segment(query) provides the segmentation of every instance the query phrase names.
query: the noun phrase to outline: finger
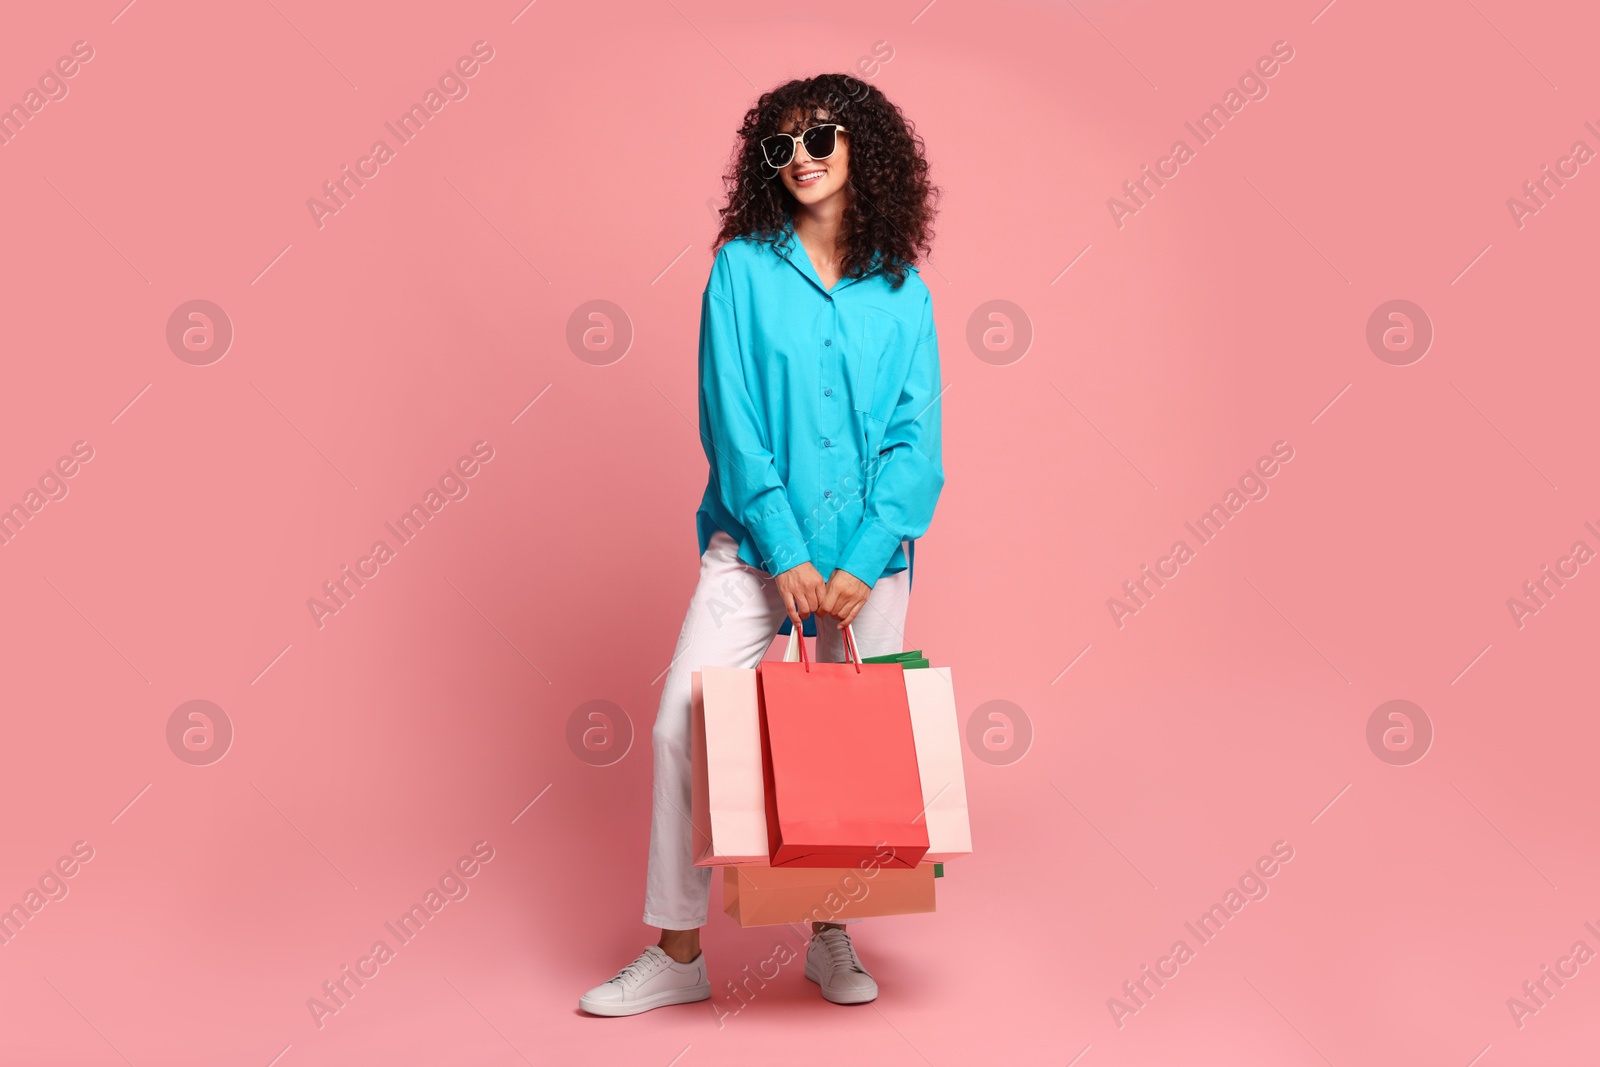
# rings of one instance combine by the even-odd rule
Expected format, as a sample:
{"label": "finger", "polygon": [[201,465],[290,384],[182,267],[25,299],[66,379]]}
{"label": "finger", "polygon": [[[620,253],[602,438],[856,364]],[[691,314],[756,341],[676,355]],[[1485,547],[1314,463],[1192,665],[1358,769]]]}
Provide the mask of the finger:
{"label": "finger", "polygon": [[790,593],[786,591],[782,593],[782,595],[788,615],[791,620],[797,627],[803,625],[801,618],[797,611],[795,597]]}

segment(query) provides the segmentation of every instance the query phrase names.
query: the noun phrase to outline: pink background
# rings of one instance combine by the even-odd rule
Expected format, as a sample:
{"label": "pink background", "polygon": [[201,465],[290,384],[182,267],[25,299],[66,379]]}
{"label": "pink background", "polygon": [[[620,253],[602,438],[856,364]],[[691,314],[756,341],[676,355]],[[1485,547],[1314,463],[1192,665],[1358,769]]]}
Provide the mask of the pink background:
{"label": "pink background", "polygon": [[[1593,643],[1600,593],[1592,562],[1519,628],[1506,602],[1600,523],[1594,452],[1593,263],[1600,183],[1590,163],[1520,229],[1505,202],[1600,124],[1594,13],[1578,3],[933,3],[361,4],[102,1],[17,7],[0,39],[0,103],[19,99],[79,39],[95,54],[0,152],[7,221],[0,503],[18,502],[77,440],[94,455],[0,552],[6,752],[0,903],[16,902],[79,840],[95,854],[0,952],[3,1062],[34,1064],[815,1063],[831,1055],[884,1064],[1578,1064],[1595,1050],[1600,964],[1591,962],[1519,1028],[1506,1002],[1600,924]],[[953,669],[964,721],[998,699],[1033,740],[967,764],[976,854],[949,865],[936,914],[864,922],[856,940],[884,993],[867,1009],[825,1005],[794,963],[722,1026],[704,1003],[617,1021],[581,1016],[575,998],[638,953],[650,787],[648,729],[696,571],[692,515],[706,472],[694,427],[697,318],[722,171],[741,115],[762,89],[874,55],[870,77],[917,122],[945,197],[928,282],[941,331],[948,485],[919,559],[907,641]],[[305,1004],[479,840],[495,850],[469,887],[319,1030]],[[479,39],[495,52],[429,126],[319,230],[305,205]],[[494,450],[469,487],[320,629],[305,605],[479,440]],[[1106,605],[1279,440],[1295,451],[1253,501],[1119,629]],[[1279,40],[1295,52],[1224,130],[1119,229],[1106,205]],[[1147,1003],[1119,1026],[1107,1004],[1279,840],[1295,857]],[[1436,334],[1420,361],[1392,366],[1366,344],[1368,317],[1395,298],[1420,305]],[[192,366],[167,346],[168,318],[196,298],[222,307],[236,335],[220,361]],[[1414,701],[1435,732],[1423,759],[1394,766],[1368,746],[1367,720],[1388,699]],[[196,767],[168,747],[168,719],[190,699],[220,706],[235,734],[223,760]],[[741,931],[718,910],[705,936],[715,986],[769,957],[785,929]],[[620,761],[594,767],[568,746],[568,719],[588,700],[615,703]],[[568,318],[593,299],[619,306],[632,338],[586,362],[568,345]],[[1029,347],[973,348],[997,299]]]}

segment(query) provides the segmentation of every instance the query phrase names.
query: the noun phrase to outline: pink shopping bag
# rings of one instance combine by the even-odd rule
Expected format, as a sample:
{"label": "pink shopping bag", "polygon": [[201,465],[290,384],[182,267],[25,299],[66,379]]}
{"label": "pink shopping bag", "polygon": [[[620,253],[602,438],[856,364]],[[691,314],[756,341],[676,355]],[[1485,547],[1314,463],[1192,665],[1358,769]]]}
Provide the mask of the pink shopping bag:
{"label": "pink shopping bag", "polygon": [[693,852],[695,865],[710,866],[753,863],[766,864],[769,858],[756,678],[755,670],[707,666],[692,674],[691,735],[693,782],[692,792]]}

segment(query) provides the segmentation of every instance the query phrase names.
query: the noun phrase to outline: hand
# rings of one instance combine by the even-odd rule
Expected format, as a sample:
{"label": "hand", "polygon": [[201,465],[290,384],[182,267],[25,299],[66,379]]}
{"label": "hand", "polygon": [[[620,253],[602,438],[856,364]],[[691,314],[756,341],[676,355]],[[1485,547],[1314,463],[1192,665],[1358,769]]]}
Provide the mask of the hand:
{"label": "hand", "polygon": [[847,571],[835,569],[826,584],[819,609],[819,613],[836,617],[841,630],[851,623],[866,603],[872,588]]}
{"label": "hand", "polygon": [[813,564],[808,561],[777,575],[776,582],[791,620],[799,634],[805,617],[816,611],[824,596],[826,584]]}

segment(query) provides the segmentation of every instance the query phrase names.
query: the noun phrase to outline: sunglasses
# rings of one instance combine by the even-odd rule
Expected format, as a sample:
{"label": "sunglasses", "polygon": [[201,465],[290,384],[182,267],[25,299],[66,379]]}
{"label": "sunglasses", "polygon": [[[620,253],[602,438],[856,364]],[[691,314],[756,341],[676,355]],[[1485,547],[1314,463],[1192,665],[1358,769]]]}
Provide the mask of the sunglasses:
{"label": "sunglasses", "polygon": [[798,136],[785,133],[776,134],[763,139],[761,145],[767,164],[776,170],[781,170],[795,160],[796,146],[802,144],[810,158],[817,160],[826,159],[834,153],[837,147],[837,133],[845,128],[835,122],[810,127]]}

